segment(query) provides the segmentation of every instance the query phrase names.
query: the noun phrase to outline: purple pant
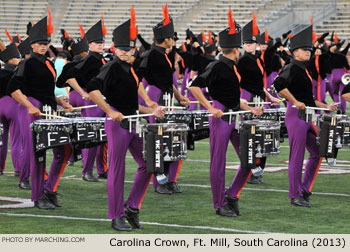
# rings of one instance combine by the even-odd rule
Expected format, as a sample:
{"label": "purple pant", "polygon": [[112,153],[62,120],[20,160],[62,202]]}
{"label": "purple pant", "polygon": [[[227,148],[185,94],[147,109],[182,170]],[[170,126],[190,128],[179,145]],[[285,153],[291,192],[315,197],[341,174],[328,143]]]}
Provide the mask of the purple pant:
{"label": "purple pant", "polygon": [[[169,170],[168,179],[169,182],[176,182],[177,178],[178,175],[181,168],[182,162],[177,161],[175,162],[171,162],[169,166]],[[149,85],[148,94],[151,100],[156,101],[158,101],[161,94],[162,93],[160,89],[153,85]],[[159,185],[155,177],[153,180],[153,187],[155,188]],[[154,117],[149,117],[149,121],[150,123],[154,123],[155,121]]]}
{"label": "purple pant", "polygon": [[20,172],[19,182],[28,181],[29,177],[29,164],[23,160],[22,151],[22,139],[20,130],[18,113],[17,112],[19,104],[15,100],[8,96],[0,98],[0,123],[2,123],[4,127],[3,141],[3,145],[0,149],[0,170],[4,171],[6,163],[6,159],[8,150],[8,133],[10,132],[11,155],[15,173],[16,172]]}
{"label": "purple pant", "polygon": [[[244,169],[240,167],[230,187],[225,191],[225,177],[226,155],[228,144],[230,140],[231,142],[238,156],[239,156],[239,151],[240,141],[238,132],[235,128],[235,124],[234,122],[230,124],[220,118],[210,117],[209,121],[210,133],[210,156],[211,160],[210,167],[210,179],[213,198],[214,208],[217,209],[225,204],[225,194],[227,194],[231,197],[239,197],[239,195],[251,174],[250,169]],[[214,100],[213,107],[223,110],[224,106],[219,102]]]}
{"label": "purple pant", "polygon": [[131,133],[127,130],[121,127],[119,122],[115,122],[111,120],[105,120],[105,127],[107,138],[109,143],[108,152],[109,172],[107,181],[108,203],[108,218],[113,219],[124,216],[124,191],[125,167],[125,159],[128,148],[136,163],[137,162],[139,166],[136,172],[133,185],[128,199],[125,204],[133,208],[140,209],[142,201],[144,197],[151,179],[152,174],[147,173],[146,164],[142,157],[142,149],[143,143],[141,138],[134,131]]}
{"label": "purple pant", "polygon": [[337,69],[333,69],[332,71],[331,84],[332,92],[331,94],[334,101],[334,102],[338,102],[341,101],[341,109],[344,114],[346,113],[346,100],[340,96],[344,88],[344,84],[342,83],[341,78],[344,74],[345,72],[343,68],[339,68]]}
{"label": "purple pant", "polygon": [[312,80],[313,88],[313,94],[315,99],[321,102],[325,103],[326,93],[326,82],[321,77],[319,83],[318,80]]}
{"label": "purple pant", "polygon": [[[30,125],[34,120],[40,119],[40,117],[34,117],[29,114],[27,108],[20,106],[18,112],[19,117],[22,118],[21,122],[21,126],[22,134],[24,139],[23,144],[23,149],[25,149],[29,152],[30,166],[31,183],[32,188],[31,201],[37,201],[44,193],[44,189],[45,189],[51,192],[55,192],[61,176],[64,170],[69,157],[70,151],[69,145],[63,146],[53,147],[53,159],[47,181],[46,185],[44,185],[45,162],[38,164],[36,162],[34,154],[32,136]],[[39,107],[40,102],[32,97],[28,97],[28,99],[35,107]]]}
{"label": "purple pant", "polygon": [[[87,173],[92,172],[95,160],[96,160],[96,164],[97,172],[99,175],[104,173],[107,172],[108,168],[107,163],[107,143],[100,145],[96,147],[85,149],[82,150],[83,160],[83,169],[82,173],[83,175]],[[105,116],[105,112],[100,108],[98,107],[94,107],[96,108],[92,108],[86,109],[86,113],[85,111],[87,117],[103,117]],[[85,101],[86,106],[87,105],[94,105],[95,103],[91,101]]]}
{"label": "purple pant", "polygon": [[[287,102],[286,125],[288,133],[290,148],[290,154],[288,171],[289,183],[289,198],[295,198],[302,195],[302,189],[310,193],[323,158],[319,157],[319,148],[316,143],[316,135],[317,127],[311,122],[306,122],[298,118],[298,110],[292,107],[293,103]],[[306,164],[303,181],[302,180],[302,171],[305,151],[305,147],[310,154]]]}

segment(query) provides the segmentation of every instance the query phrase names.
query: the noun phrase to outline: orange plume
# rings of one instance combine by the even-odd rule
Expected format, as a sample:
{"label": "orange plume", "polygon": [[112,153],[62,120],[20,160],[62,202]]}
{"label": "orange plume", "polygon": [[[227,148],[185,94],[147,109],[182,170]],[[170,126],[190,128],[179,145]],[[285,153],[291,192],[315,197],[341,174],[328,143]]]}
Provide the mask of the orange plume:
{"label": "orange plume", "polygon": [[334,43],[337,44],[339,43],[337,42],[339,42],[337,37],[337,33],[334,33]]}
{"label": "orange plume", "polygon": [[12,44],[13,40],[13,39],[10,35],[6,28],[4,29],[5,31],[5,33],[9,39]]}
{"label": "orange plume", "polygon": [[259,30],[257,24],[256,17],[254,13],[254,11],[252,12],[253,18],[253,22],[252,35],[253,37],[257,37],[259,33]]}
{"label": "orange plume", "polygon": [[163,20],[164,18],[163,22],[163,26],[165,26],[170,23],[170,21],[168,11],[168,6],[167,4],[163,7],[162,5],[163,15]]}
{"label": "orange plume", "polygon": [[82,39],[84,38],[85,34],[84,30],[82,26],[83,25],[78,24],[80,31],[80,35]]}
{"label": "orange plume", "polygon": [[269,42],[270,41],[269,38],[268,31],[266,27],[265,30],[265,42]]}
{"label": "orange plume", "polygon": [[209,43],[211,46],[213,43],[211,31],[209,29],[208,33],[208,37]]}
{"label": "orange plume", "polygon": [[104,16],[102,12],[102,33],[103,37],[105,37],[107,33],[107,30],[105,26],[104,25]]}
{"label": "orange plume", "polygon": [[201,33],[202,35],[202,42],[203,44],[206,40],[206,38],[205,33],[203,28]]}
{"label": "orange plume", "polygon": [[137,35],[136,18],[134,7],[133,5],[130,10],[131,15],[130,24],[130,40],[135,40]]}
{"label": "orange plume", "polygon": [[231,8],[229,8],[228,17],[228,25],[230,29],[228,34],[234,34],[236,31],[235,22],[233,16],[233,14]]}
{"label": "orange plume", "polygon": [[186,48],[184,40],[182,43],[182,50],[183,52],[187,51]]}
{"label": "orange plume", "polygon": [[48,17],[47,32],[48,36],[49,36],[53,33],[54,29],[53,25],[52,24],[52,17],[50,8],[48,8],[48,12],[49,16]]}
{"label": "orange plume", "polygon": [[67,38],[69,38],[68,34],[66,30],[64,30],[64,34],[65,38],[69,39]]}
{"label": "orange plume", "polygon": [[22,40],[19,34],[17,32],[16,34],[19,41],[23,41]]}
{"label": "orange plume", "polygon": [[293,34],[289,34],[288,37],[290,40],[294,35]]}
{"label": "orange plume", "polygon": [[312,26],[313,24],[313,20],[311,16],[310,17],[310,22]]}

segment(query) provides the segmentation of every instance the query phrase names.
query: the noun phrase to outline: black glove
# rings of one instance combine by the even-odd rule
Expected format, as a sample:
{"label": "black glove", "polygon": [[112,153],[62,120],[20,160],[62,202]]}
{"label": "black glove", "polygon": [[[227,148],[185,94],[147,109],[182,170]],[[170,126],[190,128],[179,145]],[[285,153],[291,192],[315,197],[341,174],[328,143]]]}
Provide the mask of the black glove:
{"label": "black glove", "polygon": [[286,39],[287,37],[291,32],[291,30],[289,30],[289,31],[283,34],[282,37],[284,41],[285,37]]}
{"label": "black glove", "polygon": [[317,42],[321,44],[325,43],[324,42],[324,40],[329,34],[329,32],[325,32],[327,33],[323,33],[321,37],[317,39]]}

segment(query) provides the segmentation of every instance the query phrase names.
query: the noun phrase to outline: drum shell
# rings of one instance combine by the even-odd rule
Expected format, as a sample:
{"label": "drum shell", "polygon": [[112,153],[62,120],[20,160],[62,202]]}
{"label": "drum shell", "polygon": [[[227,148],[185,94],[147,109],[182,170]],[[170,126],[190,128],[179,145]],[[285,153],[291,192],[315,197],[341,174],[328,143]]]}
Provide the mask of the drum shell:
{"label": "drum shell", "polygon": [[63,121],[59,120],[40,119],[33,122],[33,141],[34,149],[36,152],[51,148],[57,146],[65,145],[70,143],[70,135],[72,131],[72,126],[71,121],[67,120]]}
{"label": "drum shell", "polygon": [[161,135],[162,137],[163,147],[163,151],[162,156],[164,161],[167,162],[183,160],[187,158],[187,147],[186,143],[188,127],[186,124],[162,123],[151,124],[143,125],[141,129],[143,138],[143,157],[145,161],[151,159],[147,158],[148,153],[146,146],[149,146],[149,142],[151,138],[147,137],[149,132],[151,132],[155,135],[159,135],[158,132],[160,126],[162,129]]}
{"label": "drum shell", "polygon": [[245,125],[255,125],[255,156],[258,158],[270,156],[274,156],[280,154],[280,129],[281,127],[279,122],[267,120],[250,120],[246,121],[242,121],[240,124],[240,129]]}

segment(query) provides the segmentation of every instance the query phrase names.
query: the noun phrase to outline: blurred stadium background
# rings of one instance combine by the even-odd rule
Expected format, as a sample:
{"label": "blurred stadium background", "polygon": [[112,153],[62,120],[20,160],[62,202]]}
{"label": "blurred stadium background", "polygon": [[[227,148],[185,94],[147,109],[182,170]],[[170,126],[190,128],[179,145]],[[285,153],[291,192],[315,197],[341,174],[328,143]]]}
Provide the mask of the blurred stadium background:
{"label": "blurred stadium background", "polygon": [[[107,28],[106,47],[110,47],[112,36],[112,30],[119,24],[129,18],[129,8],[134,5],[136,13],[136,18],[139,31],[148,41],[152,41],[152,27],[161,20],[162,11],[161,6],[168,3],[170,13],[174,20],[175,27],[181,40],[185,39],[185,31],[188,27],[196,34],[200,33],[201,29],[210,30],[216,33],[227,26],[227,11],[230,6],[233,11],[235,20],[242,26],[250,20],[252,11],[257,15],[258,23],[260,30],[268,28],[269,34],[275,37],[288,30],[295,32],[311,22],[309,17],[313,17],[314,29],[318,34],[335,31],[338,36],[339,40],[350,40],[350,0],[227,0],[99,0],[0,0],[0,27],[2,31],[5,27],[11,35],[18,34],[25,37],[27,21],[35,22],[47,14],[47,6],[51,8],[55,30],[52,41],[55,46],[60,47],[60,28],[66,29],[69,35],[74,38],[79,36],[79,29],[77,25],[79,23],[84,27],[85,31],[101,18],[103,12],[105,19],[105,24]],[[8,39],[2,32],[1,38],[8,44]]]}

